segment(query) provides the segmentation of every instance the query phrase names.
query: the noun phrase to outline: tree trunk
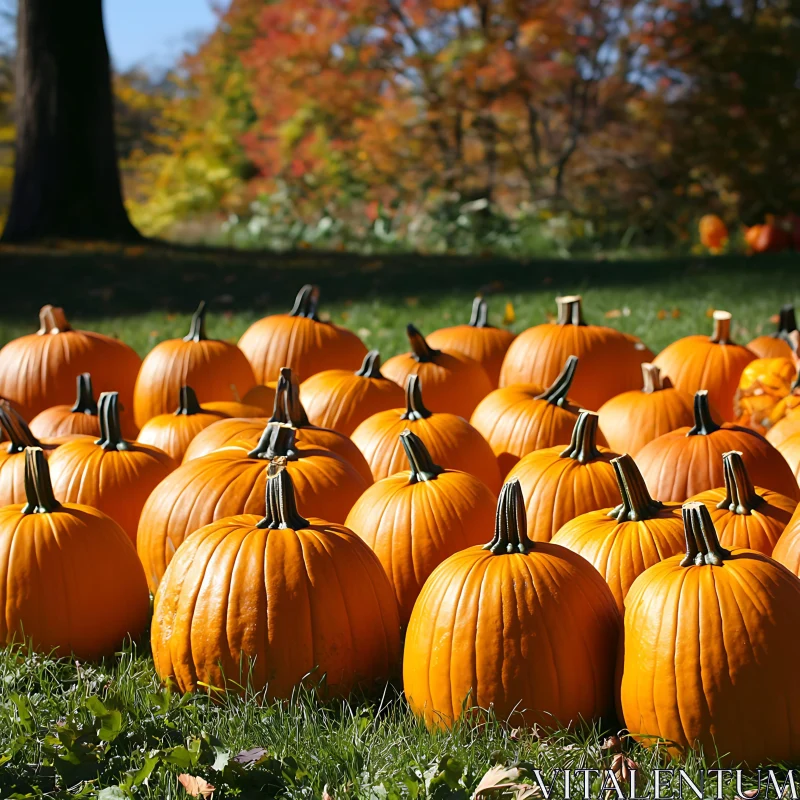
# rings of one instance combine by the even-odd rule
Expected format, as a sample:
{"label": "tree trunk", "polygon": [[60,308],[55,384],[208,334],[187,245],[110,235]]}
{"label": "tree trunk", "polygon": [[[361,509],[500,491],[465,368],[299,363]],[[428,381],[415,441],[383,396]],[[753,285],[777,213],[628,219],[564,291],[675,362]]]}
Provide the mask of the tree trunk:
{"label": "tree trunk", "polygon": [[11,205],[2,241],[20,242],[47,238],[125,240],[140,239],[123,206],[115,143],[110,67],[103,24],[101,0],[19,0],[16,87],[16,159]]}

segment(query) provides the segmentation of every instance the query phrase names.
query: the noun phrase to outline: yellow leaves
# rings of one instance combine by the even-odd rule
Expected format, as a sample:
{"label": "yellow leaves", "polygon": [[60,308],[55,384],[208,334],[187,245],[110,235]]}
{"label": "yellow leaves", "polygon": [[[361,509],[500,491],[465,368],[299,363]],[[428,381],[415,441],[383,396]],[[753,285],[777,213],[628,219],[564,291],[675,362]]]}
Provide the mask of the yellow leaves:
{"label": "yellow leaves", "polygon": [[508,326],[512,325],[516,320],[516,316],[514,307],[512,301],[507,301],[505,305],[503,319],[503,325]]}

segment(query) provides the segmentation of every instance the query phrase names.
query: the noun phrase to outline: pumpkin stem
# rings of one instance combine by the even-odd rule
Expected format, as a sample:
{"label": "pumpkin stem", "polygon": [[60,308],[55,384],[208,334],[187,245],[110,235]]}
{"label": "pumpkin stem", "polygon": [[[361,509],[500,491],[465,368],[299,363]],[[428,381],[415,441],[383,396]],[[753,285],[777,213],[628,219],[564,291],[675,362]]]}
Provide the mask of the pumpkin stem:
{"label": "pumpkin stem", "polygon": [[70,410],[74,413],[82,413],[93,416],[97,414],[97,405],[94,397],[91,376],[89,373],[83,373],[77,376],[77,392],[76,401]]}
{"label": "pumpkin stem", "polygon": [[662,376],[659,367],[652,363],[646,362],[641,364],[643,376],[643,392],[648,394],[672,387],[672,383],[667,376]]}
{"label": "pumpkin stem", "polygon": [[682,507],[682,513],[686,543],[686,555],[680,563],[683,567],[708,565],[715,566],[721,566],[726,558],[731,556],[731,552],[721,546],[708,509],[702,502],[686,502]]}
{"label": "pumpkin stem", "polygon": [[179,391],[179,405],[174,414],[176,417],[181,415],[190,416],[203,412],[195,392],[189,385],[183,385]]}
{"label": "pumpkin stem", "polygon": [[711,342],[724,345],[733,343],[731,337],[731,322],[732,316],[730,312],[719,310],[713,311],[714,328],[711,338]]}
{"label": "pumpkin stem", "polygon": [[276,391],[273,409],[273,416],[267,421],[271,423],[277,422],[299,428],[312,426],[300,401],[298,380],[289,367],[283,367],[280,371],[280,376],[276,385]]}
{"label": "pumpkin stem", "polygon": [[269,422],[265,428],[256,447],[248,453],[248,457],[271,460],[279,457],[290,458],[296,454],[294,448],[296,433],[295,427],[277,422]]}
{"label": "pumpkin stem", "polygon": [[205,325],[206,309],[206,302],[201,300],[197,309],[192,316],[189,332],[182,340],[186,342],[198,342],[207,340]]}
{"label": "pumpkin stem", "polygon": [[21,415],[5,400],[0,400],[0,426],[9,440],[8,454],[22,453],[27,447],[40,447],[41,443],[34,435]]}
{"label": "pumpkin stem", "polygon": [[523,495],[519,480],[515,478],[510,480],[503,485],[498,500],[495,523],[494,539],[482,548],[496,555],[516,553],[527,553],[534,547],[534,543],[527,536],[527,521]]}
{"label": "pumpkin stem", "polygon": [[293,483],[288,471],[286,459],[278,457],[269,465],[267,473],[266,498],[266,516],[257,523],[256,527],[263,529],[287,529],[298,530],[306,528],[310,525],[309,521],[301,516],[297,508]]}
{"label": "pumpkin stem", "polygon": [[789,303],[781,307],[779,314],[779,320],[777,329],[773,336],[775,338],[780,338],[790,342],[788,335],[797,330],[796,316],[793,304]]}
{"label": "pumpkin stem", "polygon": [[471,315],[468,325],[477,328],[489,328],[493,327],[488,322],[488,305],[485,299],[480,296],[476,296],[473,301]]}
{"label": "pumpkin stem", "polygon": [[713,420],[710,409],[707,390],[698,390],[694,396],[694,426],[687,432],[687,436],[696,435],[708,435],[720,429],[720,426]]}
{"label": "pumpkin stem", "polygon": [[561,372],[550,387],[535,398],[545,400],[550,403],[557,406],[563,406],[567,401],[567,396],[575,376],[579,360],[577,356],[571,355],[568,358]]}
{"label": "pumpkin stem", "polygon": [[622,503],[610,511],[608,517],[615,518],[618,522],[635,521],[641,521],[653,518],[664,507],[663,503],[652,498],[638,467],[630,455],[625,454],[612,460],[622,499]]}
{"label": "pumpkin stem", "polygon": [[26,502],[22,510],[22,514],[49,513],[57,510],[61,505],[54,496],[49,469],[43,450],[39,447],[27,447],[25,451],[25,467],[24,482],[26,497]]}
{"label": "pumpkin stem", "polygon": [[66,317],[62,308],[50,305],[46,305],[39,311],[40,329],[36,332],[40,335],[55,334],[71,331],[72,329]]}
{"label": "pumpkin stem", "polygon": [[407,379],[405,388],[406,410],[401,418],[405,420],[411,420],[411,421],[429,418],[433,413],[424,406],[421,393],[421,380],[417,374],[410,374]]}
{"label": "pumpkin stem", "polygon": [[385,379],[380,370],[381,362],[380,354],[378,350],[370,350],[365,356],[361,366],[355,373],[356,376],[375,379]]}
{"label": "pumpkin stem", "polygon": [[289,316],[307,318],[313,320],[318,320],[317,311],[319,299],[319,289],[316,285],[306,284],[300,290],[297,295]]}
{"label": "pumpkin stem", "polygon": [[571,458],[582,464],[588,463],[598,458],[603,454],[597,449],[596,438],[599,418],[597,413],[581,409],[573,430],[570,445],[559,456]]}
{"label": "pumpkin stem", "polygon": [[726,496],[716,507],[720,509],[725,509],[739,515],[750,515],[753,509],[764,502],[764,498],[758,495],[743,461],[743,454],[739,451],[730,451],[723,454],[723,462]]}
{"label": "pumpkin stem", "polygon": [[94,442],[105,450],[123,451],[132,449],[130,443],[125,440],[121,433],[119,397],[117,392],[102,392],[98,402],[98,410],[100,433],[100,438]]}
{"label": "pumpkin stem", "polygon": [[406,329],[411,348],[411,353],[414,359],[420,363],[433,362],[437,356],[441,354],[441,351],[430,347],[422,333],[412,324],[408,324]]}
{"label": "pumpkin stem", "polygon": [[408,460],[411,474],[408,483],[415,483],[433,480],[444,471],[442,467],[434,463],[428,450],[422,440],[410,430],[406,429],[400,435],[400,440]]}
{"label": "pumpkin stem", "polygon": [[557,323],[561,325],[568,325],[585,326],[586,324],[582,316],[582,297],[578,295],[557,297],[556,301],[558,309]]}

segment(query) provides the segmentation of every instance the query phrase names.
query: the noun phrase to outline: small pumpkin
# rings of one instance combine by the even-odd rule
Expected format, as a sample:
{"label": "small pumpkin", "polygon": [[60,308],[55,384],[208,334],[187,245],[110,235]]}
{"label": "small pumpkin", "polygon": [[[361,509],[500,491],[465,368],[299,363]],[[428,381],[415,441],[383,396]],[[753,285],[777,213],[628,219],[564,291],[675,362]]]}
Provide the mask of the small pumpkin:
{"label": "small pumpkin", "polygon": [[409,470],[382,479],[366,490],[352,508],[344,525],[360,536],[377,555],[392,585],[398,603],[401,626],[407,625],[415,602],[426,579],[439,564],[454,553],[483,541],[494,517],[497,498],[480,480],[465,472],[444,469],[434,463],[422,440],[410,430],[404,430],[399,437],[408,461]]}
{"label": "small pumpkin", "polygon": [[98,404],[98,414],[100,422],[100,438],[81,437],[60,446],[50,457],[50,468],[55,491],[64,501],[93,507],[113,518],[135,543],[139,517],[145,502],[154,488],[177,467],[177,463],[166,453],[157,447],[125,440],[120,429],[118,393],[114,392],[101,393]]}
{"label": "small pumpkin", "polygon": [[643,375],[643,385],[641,389],[622,393],[606,401],[598,411],[600,428],[613,450],[635,456],[644,445],[664,434],[684,426],[691,425],[693,420],[693,399],[691,394],[674,387],[669,379],[662,376],[659,367],[651,363],[643,363],[641,367]]}
{"label": "small pumpkin", "polygon": [[608,585],[588,562],[570,550],[551,543],[533,542],[526,536],[526,514],[520,484],[513,479],[505,484],[499,498],[493,537],[489,544],[458,551],[437,567],[425,583],[413,610],[406,634],[403,667],[404,691],[412,711],[431,728],[446,728],[462,716],[481,722],[487,709],[512,726],[556,725],[597,719],[611,712],[616,652],[621,620]]}
{"label": "small pumpkin", "polygon": [[788,410],[797,406],[800,400],[795,392],[797,388],[797,368],[792,358],[759,358],[749,363],[742,373],[735,398],[736,422],[763,434],[784,417]]}
{"label": "small pumpkin", "polygon": [[289,699],[300,685],[319,688],[324,696],[346,696],[356,687],[367,689],[393,678],[400,656],[399,622],[392,590],[377,558],[350,529],[315,516],[301,517],[297,507],[289,471],[280,467],[266,482],[265,517],[248,513],[224,518],[200,528],[178,551],[155,598],[151,643],[156,671],[162,680],[172,679],[180,692],[195,691],[202,687],[266,690],[268,699]]}
{"label": "small pumpkin", "polygon": [[800,621],[800,581],[765,555],[746,549],[725,550],[719,542],[707,507],[697,501],[683,506],[687,554],[663,560],[643,573],[634,583],[627,596],[624,623],[624,650],[621,657],[620,716],[633,737],[648,746],[666,740],[673,755],[698,746],[724,765],[794,763],[800,758],[800,732],[788,722],[800,716],[800,641],[796,634]]}
{"label": "small pumpkin", "polygon": [[468,419],[479,402],[492,391],[492,386],[486,373],[481,365],[473,359],[456,352],[449,352],[432,348],[417,328],[410,323],[406,329],[411,348],[409,353],[395,356],[386,362],[383,369],[385,375],[400,386],[404,386],[409,375],[417,375],[425,386],[426,401],[432,410],[457,414]]}
{"label": "small pumpkin", "polygon": [[790,247],[792,243],[791,236],[771,215],[767,215],[765,223],[752,226],[746,230],[745,240],[752,252],[757,254],[782,252]]}
{"label": "small pumpkin", "polygon": [[412,430],[424,443],[434,461],[445,468],[467,472],[480,479],[494,492],[499,490],[502,480],[498,464],[491,447],[476,429],[461,417],[450,413],[430,411],[423,402],[421,381],[418,375],[409,375],[405,387],[406,407],[380,412],[361,423],[352,434],[352,440],[364,455],[376,481],[402,471],[406,464],[406,458],[398,436],[406,429]]}
{"label": "small pumpkin", "polygon": [[362,421],[376,413],[394,408],[402,404],[404,396],[403,388],[381,374],[380,356],[378,350],[371,350],[365,357],[361,367],[355,372],[344,370],[324,370],[306,379],[300,387],[300,398],[313,425],[334,430],[349,436]]}
{"label": "small pumpkin", "polygon": [[711,415],[708,392],[702,389],[694,395],[694,425],[690,428],[684,427],[663,435],[649,443],[638,452],[636,458],[651,494],[669,502],[681,502],[698,493],[721,486],[724,482],[722,454],[731,450],[739,450],[755,484],[785,495],[795,500],[800,500],[800,489],[789,465],[777,450],[759,434],[747,428],[727,423],[717,424]]}
{"label": "small pumpkin", "polygon": [[498,386],[501,368],[506,352],[516,336],[509,329],[493,327],[488,321],[488,306],[484,297],[478,296],[473,301],[471,317],[468,323],[436,330],[426,338],[430,347],[452,353],[459,353],[476,361],[483,367],[493,388]]}
{"label": "small pumpkin", "polygon": [[609,585],[621,614],[624,613],[624,600],[635,579],[647,569],[665,558],[678,554],[683,550],[684,534],[680,504],[663,503],[652,498],[634,461],[629,454],[611,460],[615,470],[622,502],[614,507],[584,513],[565,523],[551,540],[581,555],[597,569]]}
{"label": "small pumpkin", "polygon": [[294,306],[289,313],[272,315],[254,322],[244,333],[239,341],[239,346],[250,361],[258,383],[263,384],[278,380],[282,367],[291,368],[301,381],[325,369],[356,370],[368,351],[357,335],[343,327],[320,320],[318,315],[319,287],[305,284],[297,295]]}
{"label": "small pumpkin", "polygon": [[136,383],[134,394],[134,418],[140,429],[150,419],[156,416],[173,412],[178,405],[181,386],[188,385],[193,387],[201,404],[240,397],[253,387],[256,382],[251,368],[245,356],[234,344],[221,340],[209,339],[205,331],[206,304],[202,301],[193,315],[189,332],[183,339],[166,340],[156,345],[147,355],[142,364]]}
{"label": "small pumpkin", "polygon": [[712,214],[706,214],[699,221],[699,237],[702,245],[713,252],[718,252],[724,247],[728,240],[729,236],[727,227],[724,222],[718,215]]}
{"label": "small pumpkin", "polygon": [[113,654],[128,636],[137,640],[149,622],[150,602],[142,566],[126,534],[115,521],[92,507],[57,501],[51,484],[47,462],[41,448],[31,447],[25,451],[25,503],[0,507],[0,557],[3,579],[0,583],[0,643],[29,642],[38,653],[90,660]]}
{"label": "small pumpkin", "polygon": [[619,497],[616,475],[612,460],[619,455],[597,444],[598,414],[583,409],[577,418],[569,446],[560,445],[535,451],[522,458],[507,476],[507,481],[518,480],[522,489],[528,520],[527,535],[535,541],[547,542],[565,523],[584,513],[614,506]]}
{"label": "small pumpkin", "polygon": [[778,317],[777,330],[772,334],[758,336],[746,345],[759,359],[772,358],[793,358],[795,348],[790,335],[797,331],[796,319],[794,306],[790,303],[781,307]]}

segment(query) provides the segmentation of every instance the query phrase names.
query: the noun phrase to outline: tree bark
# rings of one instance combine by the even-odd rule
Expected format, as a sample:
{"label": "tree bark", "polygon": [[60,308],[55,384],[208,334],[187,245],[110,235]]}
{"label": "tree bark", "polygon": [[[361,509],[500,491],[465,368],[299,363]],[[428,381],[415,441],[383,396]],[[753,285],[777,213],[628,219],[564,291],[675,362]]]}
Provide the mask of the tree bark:
{"label": "tree bark", "polygon": [[140,238],[123,205],[115,142],[110,66],[103,24],[101,0],[19,0],[16,87],[16,158],[10,210],[2,241],[19,242],[50,238],[75,239],[134,240]]}

